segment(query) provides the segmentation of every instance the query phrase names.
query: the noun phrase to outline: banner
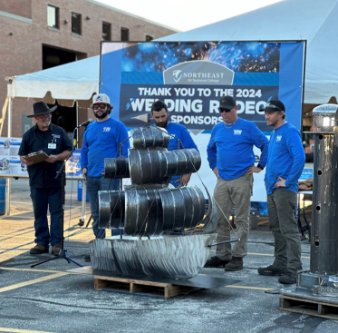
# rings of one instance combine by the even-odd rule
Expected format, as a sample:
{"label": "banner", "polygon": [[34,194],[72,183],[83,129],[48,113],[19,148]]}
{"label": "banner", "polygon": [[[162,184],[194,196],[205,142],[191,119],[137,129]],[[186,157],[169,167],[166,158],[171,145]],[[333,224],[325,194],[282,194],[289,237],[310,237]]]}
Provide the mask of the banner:
{"label": "banner", "polygon": [[159,99],[164,100],[168,106],[172,122],[182,123],[190,129],[209,130],[221,120],[218,110],[218,102],[221,97],[227,95],[233,96],[237,100],[239,116],[254,122],[264,131],[271,131],[265,124],[264,114],[260,109],[270,97],[278,97],[287,105],[288,119],[300,129],[301,120],[304,44],[303,42],[254,42],[160,42],[138,43],[103,43],[101,61],[101,91],[110,95],[119,119],[129,127],[140,126],[144,115],[150,112],[150,108],[154,100]]}
{"label": "banner", "polygon": [[[303,90],[305,44],[303,41],[275,42],[256,41],[236,42],[218,41],[178,42],[153,42],[131,43],[108,42],[102,44],[100,79],[100,91],[110,96],[114,109],[111,116],[121,120],[130,128],[143,126],[150,113],[152,103],[159,98],[168,105],[170,121],[183,124],[194,134],[193,139],[197,144],[202,157],[201,177],[207,180],[208,186],[211,190],[215,183],[215,178],[208,166],[205,152],[211,130],[216,123],[222,121],[218,109],[220,97],[228,95],[233,96],[236,100],[238,108],[238,116],[256,123],[258,127],[268,135],[271,130],[266,124],[264,113],[261,109],[270,98],[279,98],[286,106],[286,119],[300,129],[301,125]],[[260,184],[258,189],[254,190],[254,197],[260,201],[266,201],[264,184]],[[257,178],[262,182],[261,173]]]}
{"label": "banner", "polygon": [[[27,166],[23,163],[22,163],[18,154],[20,145],[22,140],[21,138],[14,138],[0,137],[0,177],[17,177],[28,178]],[[82,176],[82,173],[80,165],[80,149],[74,149],[71,157],[66,161],[65,168],[66,175],[67,179],[71,179],[72,177],[79,178]]]}

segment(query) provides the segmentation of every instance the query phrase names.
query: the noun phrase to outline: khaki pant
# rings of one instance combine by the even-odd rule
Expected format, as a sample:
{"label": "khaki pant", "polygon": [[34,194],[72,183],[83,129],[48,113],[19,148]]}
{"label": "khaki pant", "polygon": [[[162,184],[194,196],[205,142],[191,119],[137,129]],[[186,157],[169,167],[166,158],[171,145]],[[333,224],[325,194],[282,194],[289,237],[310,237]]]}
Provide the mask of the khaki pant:
{"label": "khaki pant", "polygon": [[235,237],[237,240],[234,244],[232,251],[231,248],[231,243],[219,244],[216,250],[216,256],[223,260],[229,260],[233,257],[244,257],[247,253],[247,241],[249,229],[250,199],[252,193],[253,179],[252,175],[247,174],[239,178],[232,180],[224,180],[218,177],[214,193],[214,197],[216,205],[216,222],[217,242],[230,241],[230,235],[231,227],[228,222],[232,211],[234,209],[235,217],[235,226],[236,224]]}
{"label": "khaki pant", "polygon": [[275,240],[275,259],[273,265],[283,270],[286,270],[294,274],[300,269],[302,268],[301,259],[301,247],[300,236],[295,215],[297,204],[297,194],[293,192],[283,189],[276,188],[268,198],[269,223]]}

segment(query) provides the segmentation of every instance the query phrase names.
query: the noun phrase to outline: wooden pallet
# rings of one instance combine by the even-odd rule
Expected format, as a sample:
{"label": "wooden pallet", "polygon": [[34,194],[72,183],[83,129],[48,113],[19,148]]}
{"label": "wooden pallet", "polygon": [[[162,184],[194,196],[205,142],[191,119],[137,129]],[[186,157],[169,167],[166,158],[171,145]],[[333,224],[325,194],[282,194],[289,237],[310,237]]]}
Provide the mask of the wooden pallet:
{"label": "wooden pallet", "polygon": [[333,319],[338,320],[338,303],[329,302],[329,298],[328,301],[320,299],[299,297],[294,295],[291,296],[282,294],[280,297],[280,308],[286,311],[321,317],[329,319]]}
{"label": "wooden pallet", "polygon": [[99,290],[104,288],[127,289],[130,293],[140,292],[144,292],[154,294],[162,294],[166,300],[167,299],[179,295],[185,295],[194,291],[201,289],[196,287],[184,286],[161,282],[133,279],[120,277],[106,276],[102,276],[94,275],[94,289]]}

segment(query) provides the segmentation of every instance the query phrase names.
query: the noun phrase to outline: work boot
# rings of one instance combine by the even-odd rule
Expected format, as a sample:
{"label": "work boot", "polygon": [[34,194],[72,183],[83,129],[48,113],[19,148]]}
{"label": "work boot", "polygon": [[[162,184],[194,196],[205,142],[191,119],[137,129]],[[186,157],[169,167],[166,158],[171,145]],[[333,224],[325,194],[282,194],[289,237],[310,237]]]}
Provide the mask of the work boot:
{"label": "work boot", "polygon": [[56,244],[52,246],[52,255],[57,256],[59,256],[61,252],[61,246],[60,244]]}
{"label": "work boot", "polygon": [[238,271],[243,269],[243,258],[241,257],[232,257],[231,261],[227,264],[225,266],[224,270],[227,271]]}
{"label": "work boot", "polygon": [[285,270],[283,270],[273,265],[270,265],[266,267],[261,267],[257,270],[260,275],[267,276],[280,276],[284,274],[285,272]]}
{"label": "work boot", "polygon": [[30,254],[39,254],[48,253],[48,247],[46,247],[40,244],[36,244],[33,248],[30,249]]}
{"label": "work boot", "polygon": [[284,284],[295,284],[297,281],[297,274],[289,272],[287,272],[280,276],[280,278],[278,280],[279,283]]}
{"label": "work boot", "polygon": [[214,268],[224,267],[229,261],[220,259],[219,257],[215,256],[213,256],[207,261],[204,267],[209,268],[215,267]]}

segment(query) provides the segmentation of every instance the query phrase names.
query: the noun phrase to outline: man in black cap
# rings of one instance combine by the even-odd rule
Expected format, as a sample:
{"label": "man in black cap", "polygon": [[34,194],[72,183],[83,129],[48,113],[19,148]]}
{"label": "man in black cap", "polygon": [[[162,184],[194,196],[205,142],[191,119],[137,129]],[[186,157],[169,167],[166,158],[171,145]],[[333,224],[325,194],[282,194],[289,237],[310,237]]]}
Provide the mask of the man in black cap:
{"label": "man in black cap", "polygon": [[[249,229],[250,199],[252,194],[253,180],[253,173],[261,171],[265,166],[267,154],[268,141],[266,137],[257,127],[254,123],[237,117],[237,106],[234,98],[230,96],[221,97],[219,109],[223,122],[215,125],[212,131],[207,151],[209,165],[217,178],[217,182],[214,192],[214,196],[217,210],[216,219],[217,242],[216,255],[207,261],[206,267],[224,267],[225,271],[236,271],[243,269],[243,258],[247,253],[247,241]],[[230,234],[232,226],[227,222],[233,210],[235,214],[235,223],[236,227],[237,241],[231,249]],[[262,153],[259,163],[255,166],[255,155],[253,151],[254,146],[260,149]]]}
{"label": "man in black cap", "polygon": [[[52,247],[52,254],[56,256],[61,253],[63,241],[63,223],[64,213],[63,209],[65,180],[64,163],[72,154],[72,143],[65,132],[62,128],[51,123],[51,113],[58,107],[56,106],[49,108],[45,102],[38,102],[33,104],[34,114],[27,116],[35,119],[35,125],[24,133],[19,150],[20,160],[27,165],[31,195],[34,213],[35,241],[36,245],[30,250],[30,254],[40,254],[49,252],[49,243]],[[48,207],[51,219],[49,231],[47,215]],[[33,157],[27,155],[36,153],[43,152],[37,156]],[[43,158],[35,158],[41,156]]]}
{"label": "man in black cap", "polygon": [[272,99],[266,106],[264,110],[267,125],[272,126],[273,130],[269,144],[269,153],[266,167],[265,182],[268,198],[268,204],[269,224],[275,240],[274,261],[272,265],[265,267],[258,268],[258,274],[268,276],[280,276],[279,282],[283,284],[294,284],[297,280],[297,271],[302,268],[301,259],[301,250],[300,235],[298,229],[296,218],[296,214],[298,185],[298,180],[303,170],[305,161],[305,156],[300,133],[294,126],[286,122],[285,117],[285,106],[279,99]]}

